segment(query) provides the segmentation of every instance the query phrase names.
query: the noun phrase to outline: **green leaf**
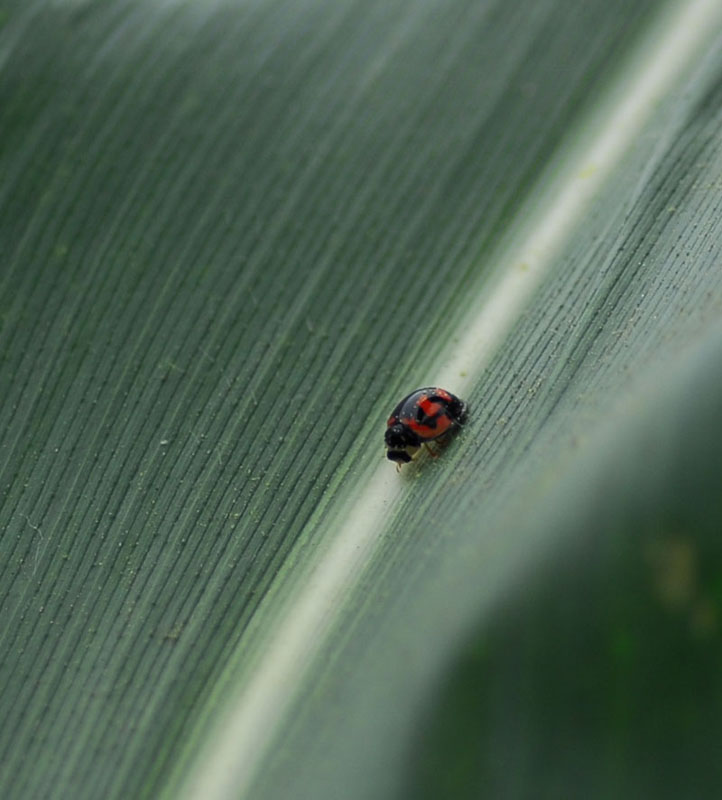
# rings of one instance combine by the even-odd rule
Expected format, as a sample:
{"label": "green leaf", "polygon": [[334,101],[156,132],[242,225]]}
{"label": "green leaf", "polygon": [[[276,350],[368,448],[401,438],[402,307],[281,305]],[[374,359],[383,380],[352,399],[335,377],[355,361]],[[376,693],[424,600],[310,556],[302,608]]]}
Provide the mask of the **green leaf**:
{"label": "green leaf", "polygon": [[[659,9],[651,1],[437,2],[290,0],[235,2],[67,2],[12,3],[0,20],[0,325],[0,592],[1,602],[0,795],[11,797],[168,797],[339,798],[515,796],[713,796],[720,777],[714,750],[720,706],[719,585],[721,348],[720,195],[722,156],[718,3],[704,1]],[[470,400],[471,422],[439,459],[396,471],[382,460],[381,435],[389,409],[410,389],[439,381]]]}

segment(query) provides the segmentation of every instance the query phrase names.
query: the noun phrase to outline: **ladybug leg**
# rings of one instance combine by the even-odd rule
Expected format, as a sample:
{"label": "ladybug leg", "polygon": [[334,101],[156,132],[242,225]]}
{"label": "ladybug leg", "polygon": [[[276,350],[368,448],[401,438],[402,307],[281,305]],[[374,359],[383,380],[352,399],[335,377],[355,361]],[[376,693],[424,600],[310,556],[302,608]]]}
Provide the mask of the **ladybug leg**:
{"label": "ladybug leg", "polygon": [[434,459],[439,457],[439,453],[434,450],[430,447],[428,443],[424,442],[423,445],[431,458],[435,458]]}

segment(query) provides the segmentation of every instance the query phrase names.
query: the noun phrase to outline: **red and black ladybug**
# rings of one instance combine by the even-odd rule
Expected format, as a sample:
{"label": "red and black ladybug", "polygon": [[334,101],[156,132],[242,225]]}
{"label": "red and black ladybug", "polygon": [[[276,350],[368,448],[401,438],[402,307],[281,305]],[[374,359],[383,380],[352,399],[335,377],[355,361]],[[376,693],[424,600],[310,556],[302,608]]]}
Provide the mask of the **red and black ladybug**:
{"label": "red and black ladybug", "polygon": [[388,419],[385,437],[388,459],[400,464],[410,462],[422,445],[451,433],[463,425],[467,416],[467,404],[451,393],[438,387],[430,387],[416,390],[400,401]]}

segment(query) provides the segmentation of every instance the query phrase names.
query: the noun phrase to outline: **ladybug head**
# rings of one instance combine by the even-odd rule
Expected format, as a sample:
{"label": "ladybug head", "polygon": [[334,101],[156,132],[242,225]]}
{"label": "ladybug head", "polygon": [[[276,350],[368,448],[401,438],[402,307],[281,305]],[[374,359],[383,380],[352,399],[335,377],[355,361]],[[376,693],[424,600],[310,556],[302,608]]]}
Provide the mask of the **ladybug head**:
{"label": "ladybug head", "polygon": [[385,437],[385,442],[387,447],[393,450],[404,450],[406,447],[419,445],[418,436],[407,426],[402,423],[398,422],[386,428]]}
{"label": "ladybug head", "polygon": [[397,463],[397,464],[408,463],[413,459],[406,450],[387,450],[386,454],[388,459]]}

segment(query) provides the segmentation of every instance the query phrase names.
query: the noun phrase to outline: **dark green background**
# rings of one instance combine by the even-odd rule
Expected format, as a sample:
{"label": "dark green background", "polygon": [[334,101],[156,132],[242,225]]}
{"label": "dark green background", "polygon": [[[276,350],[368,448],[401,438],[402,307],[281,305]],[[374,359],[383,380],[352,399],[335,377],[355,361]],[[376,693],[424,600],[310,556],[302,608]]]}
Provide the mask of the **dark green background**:
{"label": "dark green background", "polygon": [[[654,3],[299,1],[138,3],[108,2],[11,4],[0,20],[0,605],[0,793],[9,797],[154,797],[185,772],[198,718],[224,705],[217,681],[229,659],[244,651],[244,633],[262,598],[282,575],[292,548],[313,548],[313,532],[382,459],[381,434],[389,407],[427,375],[485,282],[491,254],[535,185],[651,19]],[[568,582],[543,576],[492,622],[472,623],[487,594],[468,573],[479,562],[499,576],[537,536],[546,554],[555,506],[533,526],[536,504],[564,480],[572,459],[637,374],[685,362],[720,315],[718,62],[712,62],[638,145],[625,176],[597,208],[472,396],[473,426],[448,456],[422,473],[393,513],[391,532],[359,598],[351,598],[326,671],[318,670],[253,796],[367,797],[463,794],[478,784],[529,797],[584,785],[534,746],[539,738],[585,733],[566,713],[574,685],[562,680],[555,637],[543,634],[561,607],[575,610],[558,633],[563,642],[590,618],[591,654],[605,603],[579,604],[574,564],[595,564],[569,549]],[[495,734],[515,696],[513,664],[522,671],[529,700],[518,713],[533,735],[498,762],[473,757]],[[633,640],[640,553],[625,554],[601,561],[620,591],[610,592]],[[631,772],[638,739],[613,740],[614,790],[636,791],[649,772]],[[664,664],[679,645],[661,613],[648,608]],[[625,671],[624,699],[653,663],[644,656]],[[712,502],[702,493],[678,492],[685,514]],[[631,445],[602,463],[629,458],[635,475],[644,459]],[[440,748],[450,717],[459,724],[455,748]],[[569,491],[580,519],[592,512],[571,481]],[[713,549],[713,509],[698,533]],[[701,681],[719,657],[707,641]],[[702,446],[720,439],[710,416]],[[536,713],[540,697],[549,698],[551,720]],[[660,699],[651,683],[639,707]],[[398,670],[404,663],[419,664],[411,678]],[[718,609],[718,594],[705,587],[703,596]],[[612,529],[622,544],[627,522]]]}

